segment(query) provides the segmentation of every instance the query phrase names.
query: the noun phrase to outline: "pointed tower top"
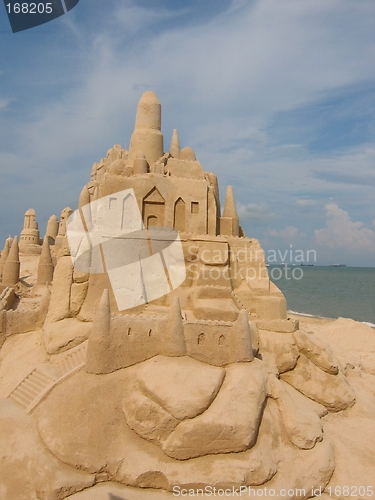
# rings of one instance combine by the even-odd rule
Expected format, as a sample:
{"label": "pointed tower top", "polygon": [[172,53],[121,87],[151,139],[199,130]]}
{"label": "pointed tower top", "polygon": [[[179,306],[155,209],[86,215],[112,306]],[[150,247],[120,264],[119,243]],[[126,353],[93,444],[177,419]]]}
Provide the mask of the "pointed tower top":
{"label": "pointed tower top", "polygon": [[9,248],[10,250],[13,240],[10,236],[5,240],[4,249],[3,247],[3,252],[7,251],[9,254]]}
{"label": "pointed tower top", "polygon": [[91,336],[96,335],[108,337],[110,330],[110,302],[109,293],[108,289],[104,289],[99,303],[96,312],[92,331]]}
{"label": "pointed tower top", "polygon": [[145,91],[142,95],[138,103],[143,105],[146,104],[160,104],[160,102],[155,92],[154,92],[150,90],[149,91]]}
{"label": "pointed tower top", "polygon": [[104,289],[99,303],[97,311],[101,311],[107,313],[105,314],[110,313],[110,308],[109,291],[108,289]]}
{"label": "pointed tower top", "polygon": [[49,244],[49,237],[46,235],[43,240],[43,243],[39,263],[38,265],[37,282],[38,285],[43,285],[47,284],[47,286],[52,283],[53,279],[53,273],[54,269],[51,256]]}
{"label": "pointed tower top", "polygon": [[2,267],[0,270],[0,276],[2,273],[3,267],[8,256],[11,245],[8,240],[9,239],[6,239],[4,247],[1,253],[0,262],[0,263]]}
{"label": "pointed tower top", "polygon": [[181,309],[179,299],[178,297],[174,297],[171,304],[170,308],[168,326],[168,331],[166,337],[167,342],[165,346],[165,354],[171,356],[184,356],[186,353],[186,349],[182,319]]}
{"label": "pointed tower top", "polygon": [[169,317],[175,321],[178,320],[179,324],[181,319],[182,321],[182,316],[179,298],[178,297],[174,297],[171,304],[170,308]]}
{"label": "pointed tower top", "polygon": [[85,368],[86,372],[98,374],[108,373],[112,371],[110,344],[111,344],[110,331],[111,321],[109,295],[108,289],[104,289],[96,313],[91,332],[89,336],[87,350]]}
{"label": "pointed tower top", "polygon": [[40,259],[40,263],[44,264],[44,265],[48,264],[52,264],[52,260],[50,250],[48,236],[44,236],[43,242]]}
{"label": "pointed tower top", "polygon": [[15,236],[13,240],[13,242],[9,252],[8,259],[6,260],[17,262],[19,261],[19,251],[18,240],[18,236]]}
{"label": "pointed tower top", "polygon": [[178,133],[177,129],[174,129],[172,135],[172,137],[170,145],[170,153],[174,158],[178,158],[180,151],[180,146]]}
{"label": "pointed tower top", "polygon": [[223,217],[228,217],[237,218],[238,220],[238,215],[235,202],[232,185],[228,185],[226,193],[226,197],[224,209],[223,213]]}
{"label": "pointed tower top", "polygon": [[252,361],[254,358],[252,343],[250,326],[248,319],[248,312],[243,308],[239,313],[238,317],[234,325],[236,332],[236,338],[237,348],[236,350],[237,362]]}

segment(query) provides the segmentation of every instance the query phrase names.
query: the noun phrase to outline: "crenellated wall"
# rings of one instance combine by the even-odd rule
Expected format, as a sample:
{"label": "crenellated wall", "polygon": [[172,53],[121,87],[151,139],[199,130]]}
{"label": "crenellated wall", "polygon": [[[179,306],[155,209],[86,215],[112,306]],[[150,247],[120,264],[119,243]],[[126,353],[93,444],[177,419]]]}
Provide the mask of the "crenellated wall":
{"label": "crenellated wall", "polygon": [[110,372],[133,365],[157,355],[176,356],[187,355],[204,362],[217,366],[224,366],[231,363],[253,361],[253,349],[251,339],[251,328],[256,328],[255,324],[249,325],[246,311],[241,311],[237,322],[201,321],[187,321],[182,319],[178,301],[171,308],[169,316],[129,315],[114,315],[110,313],[108,293],[105,289],[94,323],[92,332],[89,338],[86,365],[86,371],[97,374]]}

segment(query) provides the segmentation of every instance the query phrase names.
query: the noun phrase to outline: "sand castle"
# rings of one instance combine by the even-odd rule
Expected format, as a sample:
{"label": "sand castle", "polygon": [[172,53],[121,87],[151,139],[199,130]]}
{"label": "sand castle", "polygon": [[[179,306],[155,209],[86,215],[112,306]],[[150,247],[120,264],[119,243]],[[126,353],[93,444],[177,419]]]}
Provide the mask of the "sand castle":
{"label": "sand castle", "polygon": [[247,237],[240,225],[232,187],[228,187],[222,212],[216,174],[204,171],[190,146],[181,149],[177,130],[173,131],[169,152],[165,153],[161,128],[161,106],[154,92],[145,92],[139,103],[129,151],[116,144],[99,163],[93,165],[89,182],[82,190],[77,210],[63,209],[59,221],[55,215],[49,219],[44,240],[40,239],[35,211],[27,210],[20,238],[7,239],[0,260],[0,391],[4,429],[17,427],[28,436],[26,446],[16,432],[0,436],[4,445],[17,450],[28,464],[30,478],[20,483],[20,472],[12,463],[13,451],[6,452],[2,460],[8,477],[0,480],[0,491],[5,499],[64,498],[100,484],[162,489],[161,498],[170,498],[177,488],[195,489],[208,486],[237,488],[306,489],[305,496],[292,493],[284,498],[310,498],[312,489],[320,492],[338,476],[333,443],[323,431],[323,420],[359,405],[348,377],[353,361],[323,338],[299,326],[298,321],[287,316],[285,297],[269,279],[263,252],[257,240]]}

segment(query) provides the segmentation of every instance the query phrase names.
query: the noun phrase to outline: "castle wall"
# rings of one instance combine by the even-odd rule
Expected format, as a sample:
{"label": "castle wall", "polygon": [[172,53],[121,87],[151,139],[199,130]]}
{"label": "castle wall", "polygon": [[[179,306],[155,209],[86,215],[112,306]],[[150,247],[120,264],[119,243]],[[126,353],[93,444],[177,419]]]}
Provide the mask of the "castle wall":
{"label": "castle wall", "polygon": [[[108,373],[141,362],[157,355],[175,355],[174,347],[173,326],[167,316],[127,315],[111,315],[109,332],[95,333],[95,339],[89,338],[88,356],[93,357],[86,362],[92,373]],[[197,321],[193,322],[181,321],[182,327],[181,331],[186,347],[186,354],[198,360],[217,366],[224,366],[231,363],[251,360],[253,355],[251,345],[250,328],[246,331],[239,330],[236,323],[228,323],[213,321]]]}
{"label": "castle wall", "polygon": [[228,364],[240,361],[238,354],[237,345],[238,340],[235,335],[233,324],[217,323],[192,322],[184,324],[184,331],[186,342],[187,353],[192,357],[200,361],[217,366],[224,366]]}
{"label": "castle wall", "polygon": [[[185,216],[185,231],[190,233],[203,234],[207,234],[208,188],[206,180],[171,177],[155,174],[144,174],[141,176],[130,177],[114,176],[104,176],[100,185],[99,192],[99,197],[110,195],[122,190],[129,189],[133,189],[139,206],[140,213],[144,215],[144,200],[151,205],[153,202],[147,202],[147,197],[152,190],[156,187],[161,196],[165,201],[165,210],[161,226],[174,227],[175,217],[175,204],[180,198],[185,204],[186,211]],[[214,228],[216,217],[216,205],[211,210],[210,231],[214,232]],[[160,202],[155,202],[155,215],[160,220]],[[210,192],[211,206],[214,202],[214,194]],[[147,216],[152,215],[151,207],[147,207]]]}
{"label": "castle wall", "polygon": [[123,367],[130,366],[150,358],[158,354],[165,354],[168,348],[165,342],[165,335],[167,327],[167,318],[153,317],[146,318],[139,316],[117,316],[111,321],[110,342],[110,354],[112,371]]}

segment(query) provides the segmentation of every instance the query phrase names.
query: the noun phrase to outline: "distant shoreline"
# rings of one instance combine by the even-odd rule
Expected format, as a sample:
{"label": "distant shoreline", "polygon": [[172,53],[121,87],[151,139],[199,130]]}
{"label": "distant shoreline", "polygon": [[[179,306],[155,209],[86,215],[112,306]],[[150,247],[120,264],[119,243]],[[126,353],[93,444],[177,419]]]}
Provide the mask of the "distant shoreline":
{"label": "distant shoreline", "polygon": [[[310,314],[306,313],[302,313],[290,310],[287,311],[289,317],[293,319],[300,320],[300,322],[303,317],[303,322],[323,325],[332,322],[338,318],[329,318]],[[371,328],[375,329],[375,324],[370,322],[353,320],[371,327]],[[350,319],[352,318],[347,318]]]}

